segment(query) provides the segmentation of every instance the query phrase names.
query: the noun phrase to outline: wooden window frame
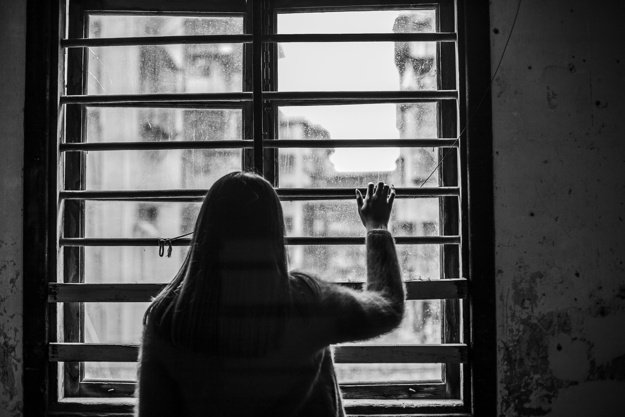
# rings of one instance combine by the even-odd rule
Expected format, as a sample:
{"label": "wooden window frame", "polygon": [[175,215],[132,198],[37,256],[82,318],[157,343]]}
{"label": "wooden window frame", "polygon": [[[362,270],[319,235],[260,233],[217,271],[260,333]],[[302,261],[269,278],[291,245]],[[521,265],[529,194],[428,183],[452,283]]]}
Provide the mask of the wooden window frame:
{"label": "wooden window frame", "polygon": [[[61,246],[119,244],[144,245],[142,239],[80,239],[80,230],[65,229],[62,240],[57,237],[57,211],[63,203],[72,211],[88,198],[125,198],[129,192],[82,191],[79,187],[59,192],[59,153],[86,149],[84,144],[69,143],[58,145],[60,118],[68,103],[89,103],[90,96],[63,97],[63,51],[65,47],[74,47],[61,31],[65,26],[65,0],[32,0],[27,8],[27,48],[25,121],[24,228],[24,367],[24,416],[59,415],[70,412],[80,415],[102,415],[110,412],[130,415],[132,406],[122,401],[104,403],[81,398],[58,401],[58,361],[94,359],[94,355],[108,355],[105,359],[118,360],[136,357],[136,346],[92,346],[56,343],[56,303],[63,303],[66,315],[80,313],[71,303],[82,301],[144,301],[160,287],[147,284],[124,284],[123,293],[116,284],[57,284],[58,265],[57,258]],[[464,378],[461,404],[454,406],[433,401],[424,406],[366,404],[345,406],[350,414],[371,414],[494,415],[496,410],[496,347],[495,338],[492,158],[492,137],[489,100],[485,99],[490,92],[489,19],[488,1],[444,0],[457,10],[458,79],[458,97],[445,92],[422,93],[420,99],[457,99],[461,135],[458,160],[441,164],[443,183],[461,181],[456,186],[433,189],[399,189],[400,195],[413,196],[435,195],[444,199],[443,210],[451,214],[442,220],[444,237],[396,238],[398,243],[458,243],[462,235],[462,265],[445,262],[451,268],[461,269],[463,279],[408,283],[408,294],[415,299],[439,298],[463,299],[463,303],[449,303],[444,317],[456,317],[461,304],[463,319],[459,328],[457,320],[450,326],[465,333],[465,344],[451,343],[433,348],[429,346],[382,348],[378,354],[398,363],[421,361],[444,360],[461,364],[455,378]],[[275,140],[276,125],[265,122],[265,126],[244,126],[244,137],[255,137],[253,144],[231,141],[231,147],[243,146],[255,152],[245,152],[245,157],[271,181],[276,181],[276,147],[326,146],[330,143]],[[266,109],[264,99],[274,102],[301,103],[311,99],[310,94],[272,92],[272,84],[249,83],[251,79],[260,79],[259,74],[244,75],[244,90],[253,92],[193,97],[198,100],[215,99],[227,102],[252,99],[250,106],[256,120],[261,120]],[[285,200],[351,198],[352,189],[310,190],[282,189],[278,193]],[[204,190],[143,192],[144,199],[164,198],[168,201],[198,201]],[[262,36],[280,38],[259,28],[246,27],[246,33],[253,33],[254,48],[246,48],[246,56],[260,69]],[[374,351],[354,345],[337,349],[337,361],[363,361]],[[416,94],[380,92],[364,94],[372,102],[397,102],[414,100]],[[364,95],[357,93],[329,93],[316,95],[317,102],[361,102]],[[321,1],[305,0],[276,0],[272,5],[277,9],[294,7],[319,9]],[[363,243],[361,238],[291,238],[291,243]],[[87,0],[114,9],[123,8],[126,2],[122,0]],[[342,6],[377,6],[381,1],[345,1]],[[106,97],[109,103],[127,103],[137,99],[131,96]],[[142,98],[174,103],[179,98],[169,95]],[[178,7],[178,3],[151,1],[149,7]],[[397,140],[391,145],[428,146],[434,145]],[[252,14],[268,14],[260,2],[256,2]],[[461,201],[460,213],[451,209],[450,201],[457,198]],[[454,342],[459,336],[445,326],[446,338]],[[367,391],[346,389],[347,395],[366,396]],[[189,0],[185,7],[205,6],[205,1]],[[332,147],[354,145],[353,141],[332,141]],[[403,391],[394,388],[386,393],[400,399]],[[131,385],[115,384],[115,389],[130,392]],[[404,5],[431,4],[436,2],[404,1]],[[262,168],[265,161],[273,161],[273,169]],[[216,8],[221,4],[231,6],[224,1],[215,1]],[[444,138],[449,123],[441,127]],[[124,144],[107,144],[111,149]],[[457,178],[458,169],[465,174]],[[371,141],[369,146],[381,145]]]}

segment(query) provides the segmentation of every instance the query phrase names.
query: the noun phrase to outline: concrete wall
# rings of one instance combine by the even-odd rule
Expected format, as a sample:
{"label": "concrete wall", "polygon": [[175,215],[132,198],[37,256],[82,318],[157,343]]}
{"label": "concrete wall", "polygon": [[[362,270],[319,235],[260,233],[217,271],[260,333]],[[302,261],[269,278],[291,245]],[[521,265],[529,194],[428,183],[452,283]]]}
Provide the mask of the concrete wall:
{"label": "concrete wall", "polygon": [[[499,353],[499,408],[502,416],[623,416],[625,411],[625,265],[625,123],[625,49],[621,30],[625,21],[625,5],[620,1],[589,2],[578,0],[524,0],[515,31],[493,90],[494,122],[497,310]],[[509,31],[517,0],[492,1],[491,14],[493,61],[499,57]]]}
{"label": "concrete wall", "polygon": [[[501,416],[621,416],[615,402],[625,400],[625,244],[621,236],[625,235],[625,191],[624,174],[625,161],[624,102],[619,95],[625,92],[625,52],[619,31],[625,21],[625,9],[618,0],[587,3],[580,0],[524,0],[516,29],[493,89],[494,113],[496,243],[499,361],[499,408]],[[22,225],[22,180],[25,2],[18,0],[0,1],[0,139],[0,308],[0,417],[21,415]],[[492,3],[493,66],[500,54],[512,21],[516,0],[497,0]]]}
{"label": "concrete wall", "polygon": [[21,369],[22,347],[22,211],[23,129],[26,1],[17,0],[2,0],[0,4],[0,417],[20,416],[22,405]]}

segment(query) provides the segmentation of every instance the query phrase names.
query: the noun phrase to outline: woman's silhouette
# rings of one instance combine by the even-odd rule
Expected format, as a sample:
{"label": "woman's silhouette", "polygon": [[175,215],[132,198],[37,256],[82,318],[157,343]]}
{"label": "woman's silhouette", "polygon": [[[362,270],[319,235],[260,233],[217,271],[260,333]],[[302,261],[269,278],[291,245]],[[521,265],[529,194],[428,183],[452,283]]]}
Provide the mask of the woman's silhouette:
{"label": "woman's silhouette", "polygon": [[386,230],[395,194],[394,190],[381,182],[375,186],[370,182],[365,198],[356,190],[357,209],[367,232],[367,285],[364,291],[351,290],[300,272],[288,272],[281,204],[271,184],[261,177],[252,173],[233,172],[215,182],[204,199],[196,224],[190,249],[177,275],[153,301],[144,317],[144,332],[140,358],[137,413],[141,417],[168,416],[343,416],[344,412],[329,345],[370,338],[388,332],[400,324],[404,309],[404,292],[392,235]]}

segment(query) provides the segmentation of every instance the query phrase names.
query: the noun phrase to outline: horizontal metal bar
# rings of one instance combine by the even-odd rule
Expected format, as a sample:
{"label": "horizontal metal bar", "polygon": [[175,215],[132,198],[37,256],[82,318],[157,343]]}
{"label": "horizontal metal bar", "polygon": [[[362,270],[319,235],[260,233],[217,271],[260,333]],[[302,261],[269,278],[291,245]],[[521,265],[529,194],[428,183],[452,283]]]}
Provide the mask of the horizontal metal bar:
{"label": "horizontal metal bar", "polygon": [[[452,32],[432,33],[342,33],[320,34],[277,34],[264,36],[262,41],[268,43],[290,43],[367,42],[457,42],[457,34]],[[253,43],[253,36],[249,34],[233,34],[231,35],[209,35],[175,36],[124,37],[98,38],[70,38],[61,40],[61,48],[130,46],[186,44]]]}
{"label": "horizontal metal bar", "polygon": [[[241,148],[253,148],[253,140],[209,140],[205,141],[164,141],[134,142],[78,142],[62,143],[58,146],[61,152],[82,151],[112,151],[135,150],[161,150],[184,149],[218,149]],[[457,139],[439,138],[441,139],[349,139],[317,140],[295,139],[263,140],[263,146],[267,148],[334,148],[397,147],[428,147],[457,147],[459,142]]]}
{"label": "horizontal metal bar", "polygon": [[[99,284],[85,283],[49,283],[48,288],[48,301],[52,303],[59,302],[63,303],[74,302],[150,302],[167,284],[149,283],[134,283],[130,284],[124,283]],[[452,279],[413,281],[405,281],[406,300],[458,299],[467,297],[467,279]],[[337,284],[359,289],[363,287],[364,283],[341,282]]]}
{"label": "horizontal metal bar", "polygon": [[353,148],[376,147],[417,147],[421,148],[438,147],[457,147],[459,142],[455,139],[441,138],[439,139],[340,139],[320,140],[314,139],[310,140],[296,139],[263,140],[263,146],[270,148]]}
{"label": "horizontal metal bar", "polygon": [[[60,238],[58,243],[62,246],[71,247],[98,246],[100,247],[123,246],[159,246],[159,239],[153,238]],[[365,243],[365,237],[285,237],[285,243],[288,245],[360,245]],[[397,244],[433,245],[438,244],[459,244],[461,240],[460,236],[398,236],[393,238]],[[173,246],[188,246],[191,242],[191,238],[180,238],[171,242]]]}
{"label": "horizontal metal bar", "polygon": [[235,93],[179,93],[173,94],[169,93],[147,94],[106,95],[64,95],[60,97],[60,104],[85,104],[98,105],[102,104],[117,105],[134,104],[138,103],[145,104],[159,103],[163,104],[194,103],[219,105],[222,103],[229,103],[252,102],[252,92],[237,92]]}
{"label": "horizontal metal bar", "polygon": [[263,92],[263,100],[273,103],[285,105],[286,104],[299,105],[310,104],[340,104],[363,103],[383,103],[390,102],[397,103],[424,102],[446,100],[455,100],[459,97],[457,90],[416,90],[412,91],[331,91],[297,92],[277,92],[269,91]]}
{"label": "horizontal metal bar", "polygon": [[[334,348],[334,359],[336,363],[465,363],[467,359],[467,346],[463,344],[443,344],[441,345],[339,345]],[[50,343],[48,357],[51,362],[136,362],[138,355],[139,346],[135,345],[78,343]]]}
{"label": "horizontal metal bar", "polygon": [[97,47],[155,45],[188,44],[210,44],[233,43],[251,43],[253,39],[252,35],[248,34],[235,34],[231,35],[205,35],[183,36],[160,36],[138,37],[93,38],[70,38],[61,40],[61,47],[67,48],[82,47]]}
{"label": "horizontal metal bar", "polygon": [[207,141],[158,141],[136,142],[91,142],[61,143],[59,146],[60,151],[64,152],[73,151],[95,151],[150,150],[199,149],[227,149],[250,148],[254,146],[252,140],[209,140]]}
{"label": "horizontal metal bar", "polygon": [[453,42],[457,41],[457,34],[453,32],[433,32],[429,33],[339,33],[317,34],[276,34],[268,35],[263,38],[263,42],[284,43],[297,43],[342,42]]}
{"label": "horizontal metal bar", "polygon": [[[60,191],[58,196],[62,199],[73,200],[106,200],[129,201],[158,201],[183,202],[202,201],[208,190],[204,189],[176,189],[174,190],[106,190],[100,191],[68,190]],[[282,201],[311,200],[323,200],[354,199],[354,188],[323,188],[307,189],[281,188],[275,190]],[[397,198],[433,197],[459,196],[459,187],[424,187],[422,188],[396,188]],[[366,192],[366,189],[361,187],[361,192]]]}

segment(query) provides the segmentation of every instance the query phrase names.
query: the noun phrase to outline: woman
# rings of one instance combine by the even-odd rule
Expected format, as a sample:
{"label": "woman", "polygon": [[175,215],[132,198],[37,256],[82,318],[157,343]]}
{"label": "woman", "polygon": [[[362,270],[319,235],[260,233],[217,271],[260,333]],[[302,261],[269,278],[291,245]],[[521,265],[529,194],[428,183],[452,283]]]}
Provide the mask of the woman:
{"label": "woman", "polygon": [[399,325],[404,311],[404,291],[393,240],[387,229],[395,191],[383,183],[369,183],[365,198],[356,190],[357,209],[367,232],[367,285],[365,291],[351,290],[302,273],[288,272],[284,239],[284,225],[280,201],[271,184],[259,176],[251,173],[234,172],[224,176],[213,185],[205,198],[196,223],[192,244],[178,274],[152,302],[144,318],[145,326],[140,361],[137,413],[139,417],[171,416],[345,416],[329,344],[367,339],[390,331]]}

